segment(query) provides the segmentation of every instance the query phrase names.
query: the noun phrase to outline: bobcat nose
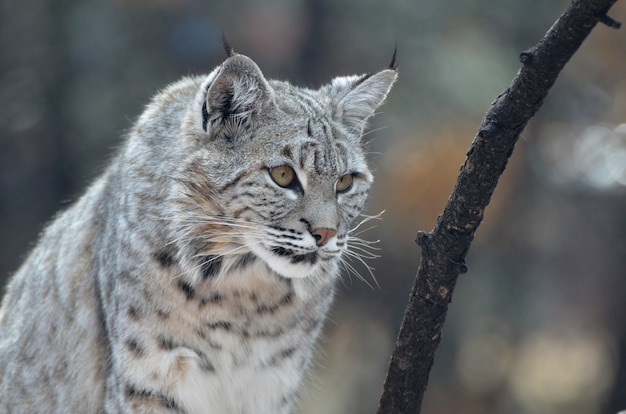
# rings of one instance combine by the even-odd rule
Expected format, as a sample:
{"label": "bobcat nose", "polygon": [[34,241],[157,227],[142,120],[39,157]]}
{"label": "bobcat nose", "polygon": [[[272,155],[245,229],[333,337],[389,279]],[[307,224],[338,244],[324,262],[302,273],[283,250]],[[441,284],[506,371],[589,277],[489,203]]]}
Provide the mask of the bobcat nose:
{"label": "bobcat nose", "polygon": [[331,238],[336,234],[336,230],[328,228],[318,228],[311,231],[311,233],[316,241],[317,246],[324,246],[328,241]]}

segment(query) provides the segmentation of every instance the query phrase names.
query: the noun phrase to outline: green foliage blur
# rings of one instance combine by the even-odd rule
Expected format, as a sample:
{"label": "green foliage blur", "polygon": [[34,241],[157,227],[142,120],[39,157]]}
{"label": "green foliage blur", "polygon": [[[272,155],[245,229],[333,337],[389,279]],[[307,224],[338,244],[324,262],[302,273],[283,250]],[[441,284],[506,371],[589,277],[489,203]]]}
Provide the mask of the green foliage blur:
{"label": "green foliage blur", "polygon": [[[268,76],[315,88],[339,74],[373,72],[386,66],[397,44],[401,77],[366,137],[377,182],[366,214],[374,215],[385,209],[382,220],[366,223],[358,237],[374,241],[372,253],[381,257],[367,261],[374,270],[353,264],[364,280],[346,273],[319,352],[315,372],[301,405],[301,413],[372,413],[376,409],[388,361],[419,260],[419,250],[413,241],[418,230],[431,230],[453,186],[460,165],[486,110],[519,69],[519,53],[535,44],[569,3],[564,1],[498,0],[386,0],[207,1],[179,0],[0,0],[0,287],[18,266],[48,220],[78,197],[93,178],[103,170],[151,94],[184,75],[208,72],[225,58],[220,38],[223,31],[236,51],[251,56]],[[470,271],[459,279],[422,410],[425,414],[451,413],[576,414],[613,413],[626,408],[626,81],[626,31],[598,26],[559,78],[539,114],[526,129],[492,200],[466,262]],[[626,21],[626,4],[618,2],[610,16]]]}

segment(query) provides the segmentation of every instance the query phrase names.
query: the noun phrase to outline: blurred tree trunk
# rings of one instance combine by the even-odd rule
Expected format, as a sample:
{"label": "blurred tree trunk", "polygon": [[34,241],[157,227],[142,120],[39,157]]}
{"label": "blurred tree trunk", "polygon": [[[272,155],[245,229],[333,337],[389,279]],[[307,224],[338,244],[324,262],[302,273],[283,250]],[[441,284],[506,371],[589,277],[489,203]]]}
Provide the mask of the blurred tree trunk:
{"label": "blurred tree trunk", "polygon": [[561,70],[577,50],[598,22],[617,29],[621,25],[608,17],[607,12],[617,0],[574,0],[571,5],[548,31],[538,44],[520,55],[522,66],[510,85],[498,96],[485,117],[469,150],[453,191],[432,232],[418,232],[416,242],[422,249],[422,258],[389,366],[377,414],[419,413],[435,353],[441,338],[441,333],[458,275],[467,271],[464,260],[493,192],[520,135],[527,123],[537,111]]}

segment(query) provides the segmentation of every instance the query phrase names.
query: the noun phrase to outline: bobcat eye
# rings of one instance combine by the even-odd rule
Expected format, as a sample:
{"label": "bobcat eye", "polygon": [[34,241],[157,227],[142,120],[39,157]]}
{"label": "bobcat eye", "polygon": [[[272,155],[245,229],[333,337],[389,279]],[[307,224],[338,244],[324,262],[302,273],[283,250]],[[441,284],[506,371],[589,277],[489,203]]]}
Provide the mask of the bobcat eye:
{"label": "bobcat eye", "polygon": [[284,188],[288,188],[294,184],[296,180],[296,174],[292,167],[286,166],[280,166],[278,167],[270,168],[269,171],[271,177],[275,183]]}
{"label": "bobcat eye", "polygon": [[343,193],[348,191],[351,189],[353,182],[353,174],[347,174],[342,176],[338,179],[338,180],[336,184],[336,191],[339,193]]}

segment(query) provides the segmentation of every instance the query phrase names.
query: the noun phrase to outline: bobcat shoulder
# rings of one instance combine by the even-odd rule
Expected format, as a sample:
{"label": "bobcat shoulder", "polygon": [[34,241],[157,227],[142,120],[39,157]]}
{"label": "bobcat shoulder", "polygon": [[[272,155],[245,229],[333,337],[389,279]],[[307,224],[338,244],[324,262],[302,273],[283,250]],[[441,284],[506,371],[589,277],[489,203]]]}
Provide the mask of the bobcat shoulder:
{"label": "bobcat shoulder", "polygon": [[10,282],[0,310],[0,413],[54,412],[80,412],[289,413],[293,408],[333,295],[342,257],[350,250],[350,225],[362,210],[372,180],[361,141],[364,125],[386,96],[396,78],[395,67],[370,75],[338,77],[318,90],[299,88],[285,82],[267,80],[252,59],[234,52],[208,76],[184,78],[156,95],[138,120],[113,162],[78,201],[54,220]]}

